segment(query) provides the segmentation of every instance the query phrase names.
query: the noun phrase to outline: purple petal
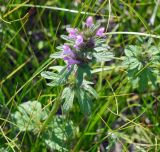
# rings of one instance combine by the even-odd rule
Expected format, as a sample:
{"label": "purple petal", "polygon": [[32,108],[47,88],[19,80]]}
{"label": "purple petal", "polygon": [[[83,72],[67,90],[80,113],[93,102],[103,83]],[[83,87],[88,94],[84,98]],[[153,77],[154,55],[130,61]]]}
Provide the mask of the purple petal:
{"label": "purple petal", "polygon": [[104,36],[104,33],[105,29],[106,28],[102,27],[98,29],[96,33],[96,36],[101,36],[99,37]]}
{"label": "purple petal", "polygon": [[66,44],[63,45],[63,50],[66,51],[70,51],[71,50],[69,46]]}
{"label": "purple petal", "polygon": [[67,56],[63,57],[64,60],[67,61],[71,58],[68,57]]}
{"label": "purple petal", "polygon": [[63,47],[63,51],[62,55],[64,56],[65,55],[66,56],[75,57],[75,55],[73,51],[72,51],[68,45],[64,44]]}
{"label": "purple petal", "polygon": [[91,27],[93,24],[93,17],[89,16],[86,20],[86,25],[87,27]]}
{"label": "purple petal", "polygon": [[68,65],[80,64],[78,63],[81,63],[77,60],[71,59],[71,57],[68,61]]}
{"label": "purple petal", "polygon": [[78,45],[76,45],[72,46],[76,49],[79,49]]}
{"label": "purple petal", "polygon": [[75,34],[77,33],[77,29],[75,28],[68,28],[66,29],[68,33]]}
{"label": "purple petal", "polygon": [[74,28],[68,28],[66,29],[69,34],[70,39],[71,38],[74,38],[75,40],[77,33],[78,30]]}
{"label": "purple petal", "polygon": [[79,64],[80,62],[79,61],[68,57],[66,57],[62,58],[66,61],[69,66],[75,64]]}
{"label": "purple petal", "polygon": [[82,35],[78,35],[76,38],[76,41],[75,42],[77,46],[81,45],[83,43],[83,39]]}

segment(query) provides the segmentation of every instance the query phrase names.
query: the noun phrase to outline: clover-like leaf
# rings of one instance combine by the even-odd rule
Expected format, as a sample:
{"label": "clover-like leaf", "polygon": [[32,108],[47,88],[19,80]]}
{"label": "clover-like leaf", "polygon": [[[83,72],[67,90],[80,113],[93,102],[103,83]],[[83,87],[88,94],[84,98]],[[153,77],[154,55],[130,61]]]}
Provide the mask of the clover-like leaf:
{"label": "clover-like leaf", "polygon": [[18,106],[18,110],[14,113],[12,115],[13,119],[15,120],[16,124],[17,125],[19,130],[22,131],[32,131],[37,132],[40,128],[42,124],[42,123],[47,117],[47,112],[42,110],[42,106],[40,102],[36,101],[29,101],[24,103],[23,103]]}
{"label": "clover-like leaf", "polygon": [[[125,56],[123,64],[127,66],[128,74],[128,76],[132,78],[133,79],[131,79],[133,83],[137,82],[140,91],[145,91],[148,86],[150,80],[155,87],[156,85],[156,77],[157,77],[154,73],[160,60],[160,49],[153,43],[154,42],[149,40],[148,43],[144,43],[142,40],[143,44],[139,45],[130,45],[125,49],[125,53],[126,57]],[[139,81],[134,81],[136,79]]]}

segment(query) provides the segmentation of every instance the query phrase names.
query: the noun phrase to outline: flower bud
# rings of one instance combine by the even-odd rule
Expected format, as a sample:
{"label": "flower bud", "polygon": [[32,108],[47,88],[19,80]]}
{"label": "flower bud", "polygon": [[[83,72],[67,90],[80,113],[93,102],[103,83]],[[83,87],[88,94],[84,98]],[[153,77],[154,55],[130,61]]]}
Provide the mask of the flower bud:
{"label": "flower bud", "polygon": [[104,33],[105,29],[106,28],[102,27],[98,29],[96,33],[96,36],[100,36],[100,37],[104,36]]}
{"label": "flower bud", "polygon": [[91,27],[93,24],[93,17],[89,16],[86,20],[86,25],[87,27]]}

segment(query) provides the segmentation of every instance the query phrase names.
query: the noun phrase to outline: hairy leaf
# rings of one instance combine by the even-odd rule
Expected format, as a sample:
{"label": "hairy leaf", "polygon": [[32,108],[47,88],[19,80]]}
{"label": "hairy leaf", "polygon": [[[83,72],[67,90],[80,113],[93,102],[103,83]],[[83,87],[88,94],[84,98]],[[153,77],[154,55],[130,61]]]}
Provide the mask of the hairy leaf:
{"label": "hairy leaf", "polygon": [[65,99],[65,101],[63,105],[63,109],[66,111],[68,111],[72,108],[73,104],[74,96],[74,90],[72,88],[68,87],[67,87],[63,90],[62,95],[62,99]]}
{"label": "hairy leaf", "polygon": [[86,114],[90,114],[91,112],[91,98],[87,93],[86,91],[80,88],[77,88],[76,91],[76,93],[80,107],[80,108],[82,112],[82,113]]}

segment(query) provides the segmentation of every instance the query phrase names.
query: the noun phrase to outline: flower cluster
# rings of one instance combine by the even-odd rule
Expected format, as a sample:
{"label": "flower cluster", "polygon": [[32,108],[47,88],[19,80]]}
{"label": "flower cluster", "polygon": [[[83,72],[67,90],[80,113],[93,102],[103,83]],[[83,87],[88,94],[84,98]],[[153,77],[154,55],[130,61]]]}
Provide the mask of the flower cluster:
{"label": "flower cluster", "polygon": [[[67,28],[68,35],[67,38],[69,43],[65,43],[62,48],[62,57],[67,64],[67,65],[69,68],[73,65],[78,65],[82,64],[86,62],[92,61],[93,57],[93,55],[91,53],[95,52],[94,51],[96,39],[103,38],[104,38],[105,34],[105,29],[106,28],[95,25],[93,21],[93,17],[89,16],[84,24],[84,26],[82,29],[82,30],[75,28]],[[88,57],[91,56],[92,56],[92,57]]]}

